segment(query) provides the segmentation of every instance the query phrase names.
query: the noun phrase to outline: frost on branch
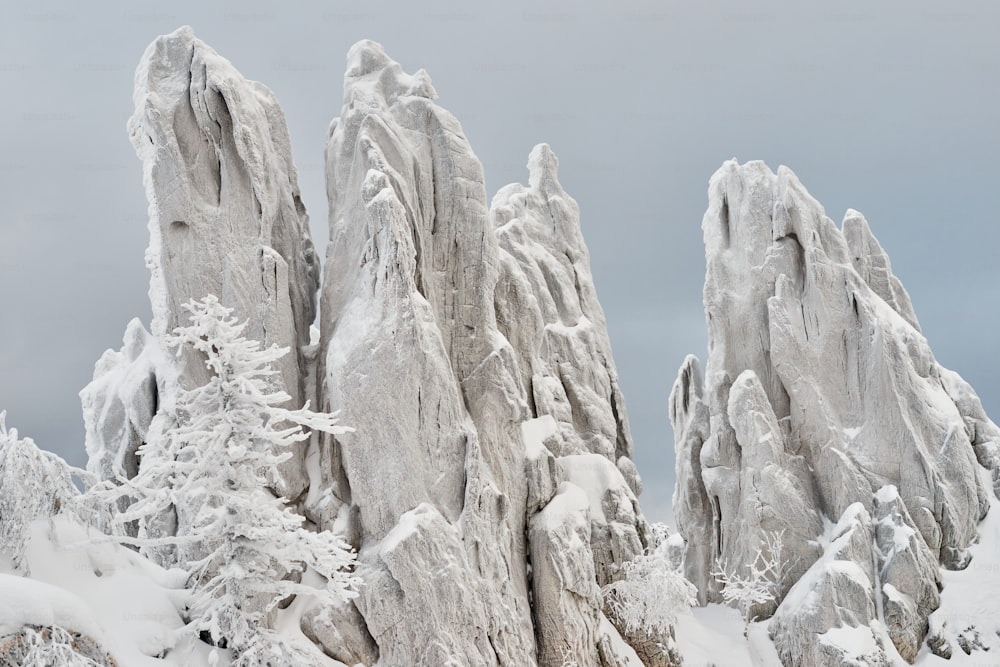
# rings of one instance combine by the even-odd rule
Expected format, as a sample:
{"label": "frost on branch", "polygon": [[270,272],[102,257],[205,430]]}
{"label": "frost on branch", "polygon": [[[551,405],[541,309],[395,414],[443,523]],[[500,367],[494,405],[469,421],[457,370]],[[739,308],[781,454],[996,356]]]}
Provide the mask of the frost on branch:
{"label": "frost on branch", "polygon": [[772,611],[777,600],[778,588],[783,568],[787,566],[782,561],[784,531],[764,533],[764,544],[758,547],[754,558],[747,566],[745,574],[739,567],[730,570],[719,561],[716,562],[716,571],[711,574],[723,587],[721,593],[724,601],[728,604],[737,606],[743,614],[745,625],[744,635],[746,636],[750,623],[756,621],[761,613],[765,613],[768,608]]}
{"label": "frost on branch", "polygon": [[[335,434],[348,431],[331,415],[279,407],[290,399],[287,393],[276,389],[274,362],[289,351],[273,346],[266,348],[242,335],[244,328],[213,295],[184,305],[190,313],[190,325],[176,328],[165,342],[181,356],[196,351],[210,372],[205,385],[179,391],[173,413],[153,422],[146,445],[140,447],[140,468],[134,479],[102,484],[92,492],[106,505],[126,496],[133,501],[127,510],[112,518],[118,541],[162,557],[162,548],[175,549],[170,558],[187,572],[191,597],[189,629],[216,644],[235,650],[237,665],[287,663],[297,651],[268,626],[269,613],[292,594],[311,597],[323,604],[337,605],[355,596],[359,581],[353,573],[355,554],[332,532],[313,532],[303,527],[304,519],[270,491],[276,466],[291,456],[288,448],[310,437],[303,427]],[[326,582],[319,587],[301,583],[307,569],[322,575]],[[162,534],[163,516],[175,517],[176,534]],[[128,537],[128,525],[137,524],[137,537]]]}
{"label": "frost on branch", "polygon": [[641,554],[621,566],[622,577],[602,588],[602,598],[605,608],[616,625],[634,646],[656,645],[659,656],[647,656],[651,660],[657,660],[660,655],[666,660],[662,664],[670,664],[674,653],[673,625],[678,615],[696,604],[697,590],[674,565],[669,558],[666,528],[661,524],[654,524],[651,529],[655,546],[646,554]]}
{"label": "frost on branch", "polygon": [[7,429],[5,423],[6,412],[0,410],[0,552],[6,552],[13,566],[23,574],[29,574],[22,558],[30,524],[35,520],[49,518],[65,507],[68,501],[79,494],[73,480],[74,475],[83,475],[83,471],[77,471],[56,455],[39,449],[30,438],[19,439],[16,429]]}

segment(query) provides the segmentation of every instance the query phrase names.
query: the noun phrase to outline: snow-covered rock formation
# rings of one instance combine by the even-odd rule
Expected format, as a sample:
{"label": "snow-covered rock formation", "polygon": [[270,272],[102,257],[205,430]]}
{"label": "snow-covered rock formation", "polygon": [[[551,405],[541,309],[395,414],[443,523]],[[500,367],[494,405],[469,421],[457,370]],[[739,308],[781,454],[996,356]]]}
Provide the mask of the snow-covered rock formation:
{"label": "snow-covered rock formation", "polygon": [[268,90],[244,78],[185,28],[155,41],[145,53],[136,76],[136,112],[128,126],[143,165],[150,207],[151,334],[133,321],[121,351],[105,353],[83,395],[91,469],[104,478],[135,475],[137,449],[181,386],[205,381],[198,359],[175,360],[163,354],[160,337],[183,321],[182,302],[211,293],[251,322],[247,336],[295,349],[280,378],[296,404],[310,398],[354,429],[304,450],[283,473],[284,492],[319,530],[338,531],[356,547],[363,586],[357,599],[338,608],[304,609],[299,629],[334,659],[348,665],[579,666],[605,667],[643,664],[602,609],[601,587],[621,576],[621,564],[643,552],[649,540],[637,499],[641,487],[603,315],[593,284],[576,204],[558,182],[556,157],[546,145],[537,146],[529,156],[528,185],[507,185],[488,203],[481,166],[456,119],[432,100],[437,96],[425,72],[408,75],[374,42],[360,42],[349,52],[343,112],[332,125],[326,152],[331,234],[322,289],[319,345],[307,345],[317,286],[317,272],[281,113]]}
{"label": "snow-covered rock formation", "polygon": [[626,420],[601,311],[594,292],[576,204],[558,185],[555,157],[547,146],[536,147],[529,159],[529,184],[502,188],[488,209],[482,169],[455,118],[432,101],[437,97],[425,72],[408,75],[374,42],[360,42],[349,52],[343,114],[333,123],[326,151],[331,235],[322,295],[319,386],[322,408],[336,410],[355,431],[323,444],[324,497],[338,500],[313,512],[320,525],[332,525],[334,508],[348,521],[367,585],[358,602],[359,612],[379,651],[381,665],[445,664],[449,656],[463,665],[561,665],[565,659],[596,666],[637,660],[602,614],[598,586],[614,577],[618,564],[642,552],[646,530],[635,497],[638,487]]}
{"label": "snow-covered rock formation", "polygon": [[703,381],[696,359],[685,360],[671,394],[670,415],[675,430],[678,482],[674,503],[678,529],[687,541],[685,569],[704,601],[720,601],[719,583],[710,574],[718,563],[735,568],[751,561],[768,534],[782,533],[787,562],[777,586],[779,605],[770,630],[785,665],[810,655],[811,664],[840,664],[853,658],[840,640],[846,628],[871,628],[867,664],[877,664],[897,654],[912,663],[925,639],[929,614],[939,605],[937,568],[961,569],[967,565],[977,526],[989,508],[988,487],[981,482],[981,465],[991,469],[995,481],[1000,432],[984,413],[972,389],[954,373],[938,365],[921,333],[910,300],[863,216],[849,210],[839,230],[787,167],[774,174],[761,162],[727,163],[710,179],[708,210],[703,221],[707,268],[704,296],[709,332],[709,356]]}

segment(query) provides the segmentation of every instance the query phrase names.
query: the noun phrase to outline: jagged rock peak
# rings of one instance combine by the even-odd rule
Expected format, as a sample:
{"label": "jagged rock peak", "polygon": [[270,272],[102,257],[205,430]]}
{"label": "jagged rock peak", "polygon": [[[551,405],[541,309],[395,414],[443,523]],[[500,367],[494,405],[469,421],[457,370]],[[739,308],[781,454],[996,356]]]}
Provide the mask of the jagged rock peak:
{"label": "jagged rock peak", "polygon": [[[502,187],[492,199],[490,213],[500,246],[501,276],[494,298],[498,324],[518,355],[522,378],[535,417],[550,414],[560,423],[560,441],[550,443],[558,454],[594,452],[621,463],[622,470],[637,494],[641,488],[631,460],[633,445],[603,313],[593,284],[588,251],[581,231],[579,207],[558,181],[558,160],[548,144],[538,144],[528,156],[528,186],[517,183]],[[594,360],[586,366],[571,367],[565,362],[574,357]]]}
{"label": "jagged rock peak", "polygon": [[[246,334],[267,344],[293,347],[294,352],[309,342],[308,329],[314,318],[318,270],[290,150],[289,137],[282,112],[272,93],[264,85],[244,79],[232,65],[195,36],[188,26],[156,39],[146,50],[136,71],[133,115],[128,122],[133,145],[144,164],[144,179],[150,206],[150,244],[146,257],[152,273],[150,293],[153,309],[153,334],[169,331],[185,319],[180,303],[212,293],[235,310],[235,317],[251,320]],[[301,399],[302,381],[297,366],[300,360],[293,353],[281,369],[288,392]]]}
{"label": "jagged rock peak", "polygon": [[346,104],[357,100],[349,100],[346,93],[359,94],[367,88],[358,85],[358,79],[369,79],[375,83],[382,99],[389,103],[402,96],[417,96],[433,100],[438,98],[427,72],[421,69],[411,75],[404,72],[400,64],[391,59],[380,44],[371,40],[361,40],[353,45],[348,52],[344,87]]}
{"label": "jagged rock peak", "polygon": [[[896,621],[882,637],[909,660],[918,650],[937,596],[902,583],[908,572],[928,570],[927,562],[958,570],[968,563],[967,549],[989,504],[979,465],[991,468],[996,481],[1000,435],[966,382],[937,363],[919,327],[909,298],[865,219],[852,209],[839,230],[788,168],[771,171],[762,161],[740,165],[730,160],[710,180],[708,209],[703,220],[707,270],[704,292],[710,347],[703,390],[691,378],[698,366],[686,359],[671,397],[678,466],[676,521],[688,544],[685,567],[704,600],[719,600],[718,583],[706,573],[713,563],[747,563],[768,533],[782,533],[794,564],[781,574],[779,598],[810,576],[816,595],[823,595],[820,529],[842,518],[858,502],[866,511],[865,522],[893,521],[899,532],[912,525],[915,539],[904,556],[889,557],[863,596],[893,610]],[[780,654],[828,656],[825,647],[790,645],[792,623],[773,627]],[[790,596],[778,611],[783,619],[796,614],[802,595]],[[876,608],[859,598],[852,603],[856,611]],[[828,629],[838,619],[817,617],[813,620]],[[870,568],[870,553],[861,555],[858,567]]]}
{"label": "jagged rock peak", "polygon": [[[319,387],[321,406],[337,410],[354,431],[322,443],[324,497],[337,501],[312,513],[321,527],[347,516],[368,590],[357,601],[361,628],[377,646],[380,664],[429,664],[450,654],[466,665],[557,665],[563,646],[580,665],[597,665],[598,655],[635,655],[603,615],[596,590],[619,572],[620,563],[643,551],[645,528],[633,490],[638,487],[620,392],[580,230],[578,208],[557,182],[555,156],[543,145],[531,153],[528,184],[503,187],[488,210],[482,168],[456,119],[433,101],[434,91],[426,74],[408,75],[374,42],[361,42],[350,50],[342,114],[332,122],[326,151],[330,236],[322,295]],[[448,561],[449,569],[429,587],[422,561],[432,551]],[[550,558],[573,535],[585,542],[572,553]]]}
{"label": "jagged rock peak", "polygon": [[[95,371],[94,382],[82,391],[91,469],[104,476],[126,473],[153,415],[170,402],[170,386],[207,381],[205,365],[192,355],[185,356],[178,376],[173,360],[153,350],[159,337],[188,321],[181,304],[213,294],[234,311],[234,317],[247,322],[246,336],[293,350],[279,362],[280,382],[297,406],[306,399],[309,328],[315,316],[319,271],[299,190],[285,119],[273,94],[263,85],[245,79],[231,64],[195,36],[188,26],[153,40],[143,55],[135,74],[134,113],[127,123],[131,141],[143,164],[143,177],[148,201],[150,242],[145,256],[151,273],[152,338],[136,322],[130,323],[123,352],[106,354]],[[281,494],[297,499],[308,483],[298,454],[281,466]]]}

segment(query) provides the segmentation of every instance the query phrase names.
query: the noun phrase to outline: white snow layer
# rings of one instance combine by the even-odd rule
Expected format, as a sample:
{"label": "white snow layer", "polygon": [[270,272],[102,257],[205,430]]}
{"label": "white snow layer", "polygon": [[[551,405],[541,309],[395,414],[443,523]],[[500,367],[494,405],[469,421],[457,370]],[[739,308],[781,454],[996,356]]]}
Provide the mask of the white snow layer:
{"label": "white snow layer", "polygon": [[[184,626],[179,611],[185,600],[184,581],[177,572],[164,570],[132,551],[107,541],[99,533],[88,534],[86,529],[63,515],[50,520],[38,520],[32,524],[24,558],[31,571],[31,579],[0,572],[0,636],[14,634],[26,625],[60,627],[89,636],[106,649],[122,667],[207,664],[211,650],[206,644],[182,639],[178,631]],[[226,651],[216,651],[223,660],[218,665],[228,664]]]}

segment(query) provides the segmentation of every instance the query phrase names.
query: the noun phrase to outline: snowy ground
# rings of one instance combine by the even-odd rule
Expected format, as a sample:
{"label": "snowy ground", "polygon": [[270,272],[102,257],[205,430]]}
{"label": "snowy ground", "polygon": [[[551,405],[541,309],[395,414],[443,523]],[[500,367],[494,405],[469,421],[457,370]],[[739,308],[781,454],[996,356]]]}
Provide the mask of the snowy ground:
{"label": "snowy ground", "polygon": [[686,667],[760,667],[780,665],[777,654],[768,636],[766,622],[752,624],[746,638],[743,633],[745,627],[739,610],[718,604],[710,604],[705,607],[693,608],[690,614],[680,615],[675,629],[677,642]]}
{"label": "snowy ground", "polygon": [[[178,631],[183,625],[179,611],[183,607],[185,591],[176,571],[166,571],[130,550],[107,541],[94,542],[83,527],[64,516],[51,521],[39,520],[32,524],[24,560],[30,571],[29,579],[0,566],[0,636],[16,632],[26,624],[43,626],[54,625],[89,636],[110,652],[120,664],[133,667],[198,664],[207,664],[210,649],[201,642],[179,641]],[[169,647],[175,647],[167,661],[152,657],[163,654]]]}
{"label": "snowy ground", "polygon": [[[31,572],[30,580],[13,571],[8,563],[0,562],[0,636],[18,631],[23,625],[58,625],[93,637],[125,666],[208,665],[211,651],[206,644],[178,639],[185,593],[178,573],[164,570],[126,549],[110,542],[91,542],[84,528],[63,516],[52,521],[36,521],[32,526],[24,560]],[[942,607],[930,617],[931,634],[942,634],[953,648],[950,661],[934,655],[925,644],[915,664],[921,667],[1000,666],[1000,619],[994,614],[1000,589],[1000,502],[991,497],[991,511],[979,527],[980,541],[971,547],[972,560],[966,571],[943,571]],[[761,667],[781,664],[768,635],[768,622],[751,624],[747,638],[739,611],[713,603],[680,616],[676,628],[677,644],[689,667]],[[296,626],[301,609],[291,606],[284,624]],[[220,666],[230,662],[226,651],[217,651]],[[988,472],[983,470],[984,480],[991,486]],[[156,658],[172,646],[165,659]]]}

